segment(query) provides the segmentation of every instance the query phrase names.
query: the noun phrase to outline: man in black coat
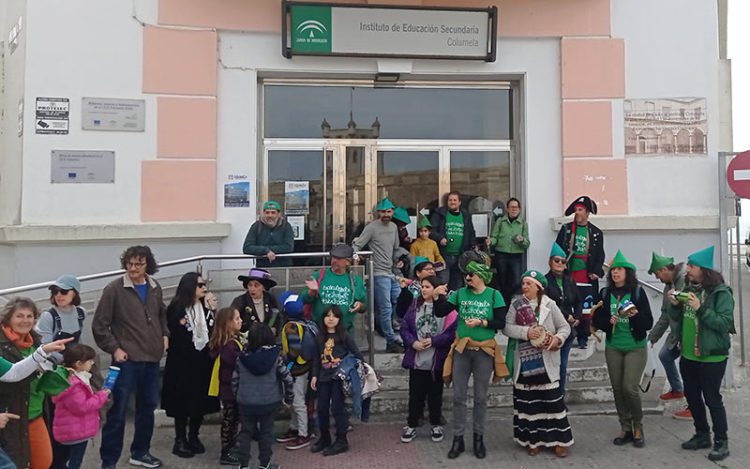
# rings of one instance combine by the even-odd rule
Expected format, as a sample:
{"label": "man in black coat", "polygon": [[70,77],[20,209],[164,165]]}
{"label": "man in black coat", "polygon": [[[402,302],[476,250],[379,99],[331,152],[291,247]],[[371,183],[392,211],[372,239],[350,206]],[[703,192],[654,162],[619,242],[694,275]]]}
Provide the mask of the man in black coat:
{"label": "man in black coat", "polygon": [[476,237],[471,215],[465,210],[461,208],[461,197],[459,191],[450,191],[446,199],[446,206],[440,207],[434,210],[430,220],[433,229],[429,236],[438,244],[440,252],[445,260],[446,267],[442,274],[441,281],[449,283],[449,290],[456,290],[463,286],[463,276],[458,266],[458,260],[463,252],[473,249],[476,244]]}

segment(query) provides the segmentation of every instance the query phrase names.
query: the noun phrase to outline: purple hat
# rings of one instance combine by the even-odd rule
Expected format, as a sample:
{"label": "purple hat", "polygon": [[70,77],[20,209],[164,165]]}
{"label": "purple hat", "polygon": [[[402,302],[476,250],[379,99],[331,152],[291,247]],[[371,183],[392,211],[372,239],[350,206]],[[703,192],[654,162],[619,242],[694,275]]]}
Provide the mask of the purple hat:
{"label": "purple hat", "polygon": [[255,268],[249,269],[248,275],[242,275],[238,276],[238,280],[239,280],[243,283],[243,287],[247,288],[247,284],[250,280],[254,280],[260,282],[264,286],[267,291],[271,289],[278,284],[271,278],[271,274],[267,271],[263,269]]}

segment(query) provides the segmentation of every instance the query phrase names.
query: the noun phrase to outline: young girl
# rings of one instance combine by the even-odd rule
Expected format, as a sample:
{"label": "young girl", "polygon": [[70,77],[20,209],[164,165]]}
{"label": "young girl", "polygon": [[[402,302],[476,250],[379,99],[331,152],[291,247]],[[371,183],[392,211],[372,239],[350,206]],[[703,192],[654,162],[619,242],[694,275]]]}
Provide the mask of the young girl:
{"label": "young girl", "polygon": [[63,354],[63,363],[66,368],[58,368],[58,373],[66,374],[70,387],[56,396],[51,397],[56,409],[53,424],[53,433],[55,440],[64,445],[69,446],[67,469],[80,469],[89,439],[93,438],[99,430],[100,422],[99,410],[107,401],[110,395],[110,390],[106,388],[95,393],[90,385],[91,375],[90,371],[94,363],[96,352],[91,346],[77,344],[66,349]]}
{"label": "young girl", "polygon": [[222,406],[221,441],[221,446],[220,465],[239,465],[239,460],[233,452],[236,446],[239,420],[236,398],[232,389],[232,377],[238,357],[244,345],[244,340],[240,332],[243,323],[239,311],[231,308],[222,308],[216,314],[215,320],[216,324],[209,343],[211,358],[215,360],[219,356],[219,368],[217,376],[212,376],[211,387],[219,398]]}
{"label": "young girl", "polygon": [[[363,361],[363,359],[353,338],[347,333],[342,324],[343,312],[337,305],[330,305],[325,311],[323,317],[324,330],[318,336],[319,357],[313,364],[311,388],[318,392],[318,414],[319,426],[321,434],[319,439],[310,447],[312,452],[322,452],[324,456],[336,455],[345,452],[349,449],[346,433],[349,425],[348,418],[344,405],[345,398],[341,380],[334,378],[337,369],[343,358],[350,354]],[[336,441],[332,445],[329,427],[329,414],[332,410],[336,425]]]}
{"label": "young girl", "polygon": [[279,468],[270,463],[272,452],[274,419],[277,410],[283,403],[290,407],[293,401],[293,381],[281,355],[281,348],[275,344],[275,335],[269,326],[260,322],[255,322],[250,326],[247,353],[240,354],[233,376],[233,385],[242,423],[241,431],[238,437],[240,469],[249,468],[251,439],[258,439],[260,469]]}
{"label": "young girl", "polygon": [[401,437],[401,442],[410,443],[415,437],[418,424],[427,398],[430,422],[432,428],[431,437],[434,442],[442,441],[444,435],[441,423],[443,384],[442,373],[445,360],[455,337],[457,326],[457,312],[453,311],[448,316],[441,318],[435,317],[433,309],[433,298],[434,290],[439,284],[437,276],[429,276],[421,279],[421,296],[414,301],[407,311],[402,323],[400,332],[406,349],[402,364],[403,367],[409,369],[409,399],[407,424]]}

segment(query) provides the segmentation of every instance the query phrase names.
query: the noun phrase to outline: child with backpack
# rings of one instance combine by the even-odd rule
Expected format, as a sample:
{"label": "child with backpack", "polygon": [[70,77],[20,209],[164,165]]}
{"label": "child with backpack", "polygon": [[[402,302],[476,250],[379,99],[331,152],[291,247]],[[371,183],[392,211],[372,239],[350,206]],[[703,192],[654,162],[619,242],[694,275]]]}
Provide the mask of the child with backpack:
{"label": "child with backpack", "polygon": [[239,310],[232,308],[222,308],[215,315],[215,325],[209,343],[210,356],[215,360],[209,387],[209,396],[219,396],[222,409],[222,420],[220,429],[221,445],[220,464],[238,466],[240,461],[235,453],[239,422],[239,416],[236,399],[232,386],[232,378],[238,358],[244,346],[244,340],[240,332],[243,324]]}
{"label": "child with backpack", "polygon": [[286,443],[286,449],[291,450],[301,449],[310,445],[311,439],[308,429],[308,411],[306,400],[309,384],[309,379],[312,362],[317,354],[317,346],[316,337],[318,333],[317,325],[312,321],[304,319],[303,315],[304,303],[299,295],[289,291],[281,294],[279,299],[285,314],[289,319],[282,329],[282,350],[289,369],[294,381],[294,397],[289,430],[275,440],[280,443]]}
{"label": "child with backpack", "polygon": [[431,428],[431,439],[435,442],[442,441],[444,434],[442,426],[443,365],[455,338],[457,327],[457,312],[453,311],[444,317],[436,317],[434,313],[433,300],[434,289],[441,284],[436,276],[427,276],[421,280],[421,296],[412,302],[403,319],[400,332],[406,350],[403,359],[402,366],[409,370],[409,398],[407,424],[401,437],[402,443],[410,443],[416,436],[416,428],[422,415],[425,402],[427,399]]}
{"label": "child with backpack", "polygon": [[[331,305],[326,307],[323,317],[323,325],[324,329],[318,336],[318,357],[313,363],[311,389],[318,391],[318,416],[320,432],[320,437],[311,447],[312,453],[321,452],[325,457],[346,452],[349,448],[346,433],[349,425],[348,416],[344,406],[345,398],[342,381],[335,378],[336,371],[345,356],[351,355],[363,361],[364,360],[354,340],[346,331],[343,324],[343,311],[337,305]],[[329,426],[329,414],[332,410],[336,426],[336,441],[332,444]]]}
{"label": "child with backpack", "polygon": [[65,368],[58,368],[57,373],[67,375],[67,379],[70,386],[64,391],[51,398],[56,408],[53,424],[53,431],[54,439],[61,444],[69,447],[67,463],[66,467],[70,469],[80,469],[88,441],[98,433],[100,425],[100,409],[105,405],[111,393],[110,389],[105,389],[95,392],[91,386],[91,370],[97,352],[90,346],[78,344],[67,347],[63,353],[63,363]]}
{"label": "child with backpack", "polygon": [[281,354],[281,349],[276,344],[275,335],[268,325],[255,321],[250,328],[246,352],[240,354],[233,376],[232,382],[239,410],[241,422],[241,431],[238,438],[240,469],[249,469],[250,447],[252,439],[258,440],[259,452],[259,469],[278,468],[278,465],[270,463],[272,452],[274,419],[276,412],[283,404],[290,406],[293,401],[293,380]]}

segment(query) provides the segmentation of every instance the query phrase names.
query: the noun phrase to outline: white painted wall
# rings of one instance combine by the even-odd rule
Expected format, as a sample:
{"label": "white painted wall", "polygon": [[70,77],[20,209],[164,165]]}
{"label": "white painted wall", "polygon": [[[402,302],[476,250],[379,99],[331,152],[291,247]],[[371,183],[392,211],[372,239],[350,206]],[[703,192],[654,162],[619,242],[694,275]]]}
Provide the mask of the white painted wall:
{"label": "white painted wall", "polygon": [[[708,131],[708,157],[628,157],[629,179],[629,206],[631,215],[701,215],[718,213],[717,156],[719,140],[719,94],[718,15],[716,1],[692,0],[630,0],[612,2],[612,37],[625,39],[626,98],[706,97],[707,101]],[[624,151],[622,119],[622,101],[614,109],[615,156],[623,157]]]}

